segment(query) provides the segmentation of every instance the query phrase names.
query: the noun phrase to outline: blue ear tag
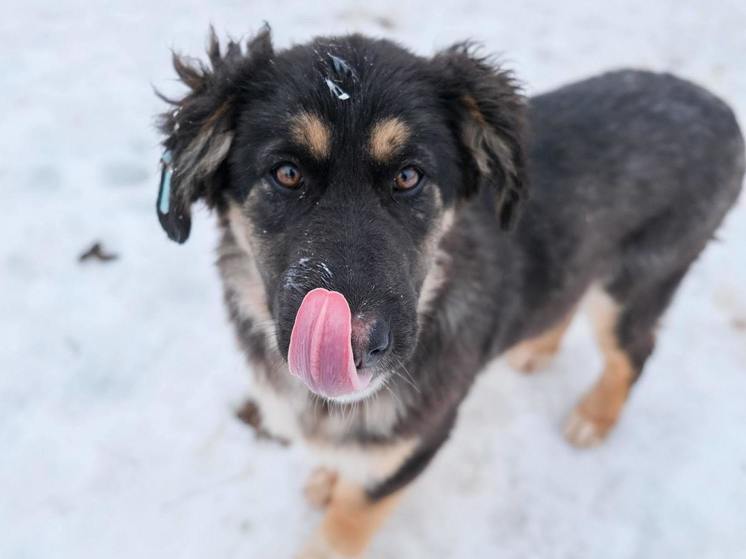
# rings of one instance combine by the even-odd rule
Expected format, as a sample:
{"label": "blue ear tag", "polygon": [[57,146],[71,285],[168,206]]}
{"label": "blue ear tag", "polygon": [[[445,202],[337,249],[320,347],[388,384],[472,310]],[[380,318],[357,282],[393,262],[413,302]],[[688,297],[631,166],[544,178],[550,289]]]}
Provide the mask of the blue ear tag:
{"label": "blue ear tag", "polygon": [[181,201],[177,198],[175,207],[171,209],[172,178],[176,170],[173,164],[173,156],[171,150],[166,150],[163,154],[161,160],[162,170],[156,206],[157,215],[161,225],[171,239],[179,243],[183,243],[188,239],[191,226],[191,221],[188,207],[183,207]]}
{"label": "blue ear tag", "polygon": [[170,204],[171,182],[173,173],[172,158],[172,154],[170,150],[166,150],[163,154],[161,159],[162,169],[158,200],[158,210],[161,215],[168,215],[170,208]]}

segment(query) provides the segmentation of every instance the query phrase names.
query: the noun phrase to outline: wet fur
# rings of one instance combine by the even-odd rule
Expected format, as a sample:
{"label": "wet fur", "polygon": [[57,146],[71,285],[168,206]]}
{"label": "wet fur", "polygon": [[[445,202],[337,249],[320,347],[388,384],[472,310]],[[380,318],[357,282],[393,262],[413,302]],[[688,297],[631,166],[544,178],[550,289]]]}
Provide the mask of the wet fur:
{"label": "wet fur", "polygon": [[[429,59],[414,56],[393,43],[354,36],[322,39],[275,54],[266,29],[244,48],[232,42],[224,54],[212,39],[209,66],[190,66],[177,56],[176,70],[191,92],[164,116],[165,147],[176,155],[173,238],[185,241],[190,203],[200,198],[218,211],[223,232],[218,265],[224,282],[226,303],[243,349],[268,403],[285,409],[266,413],[270,424],[283,414],[295,433],[320,449],[399,457],[360,479],[371,503],[397,493],[425,468],[450,433],[460,403],[487,362],[519,343],[536,337],[565,320],[592,285],[600,289],[617,309],[607,333],[614,351],[624,356],[630,387],[653,348],[655,327],[679,283],[739,195],[744,171],[744,143],[731,109],[707,91],[671,75],[630,70],[608,73],[525,100],[511,75],[475,53],[470,45],[458,45]],[[350,202],[379,213],[378,199],[358,187],[360,173],[352,167],[340,170],[349,188],[316,201],[327,219],[357,223],[354,232],[311,219],[305,226],[313,235],[284,232],[279,207],[293,208],[283,201],[267,206],[266,196],[274,196],[249,162],[262,147],[255,134],[292,134],[284,119],[311,111],[331,133],[331,159],[345,160],[355,137],[396,115],[399,133],[378,150],[378,160],[411,137],[430,146],[441,162],[428,194],[419,201],[403,203],[413,213],[410,223],[389,212],[378,222],[346,208]],[[320,400],[287,374],[286,358],[289,329],[303,294],[318,285],[344,292],[355,312],[383,308],[394,318],[395,337],[407,345],[389,361],[385,388],[363,402],[346,405]],[[329,93],[319,71],[351,95],[344,102]],[[393,249],[392,229],[415,240],[413,249]],[[296,90],[302,93],[292,111],[284,102]],[[343,275],[341,261],[360,269]],[[341,243],[352,243],[345,254],[334,253]],[[349,468],[344,474],[359,475],[359,461]],[[294,268],[284,271],[285,261],[295,258]],[[370,128],[355,123],[365,114]],[[371,146],[365,136],[357,146]],[[370,292],[370,282],[384,291]]]}

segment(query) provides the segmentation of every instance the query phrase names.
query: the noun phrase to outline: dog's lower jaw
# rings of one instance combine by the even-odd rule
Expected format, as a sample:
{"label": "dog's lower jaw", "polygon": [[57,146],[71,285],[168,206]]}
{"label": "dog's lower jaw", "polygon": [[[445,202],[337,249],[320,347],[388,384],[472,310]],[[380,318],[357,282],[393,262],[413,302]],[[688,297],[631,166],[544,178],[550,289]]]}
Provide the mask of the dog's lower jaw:
{"label": "dog's lower jaw", "polygon": [[331,397],[324,397],[325,399],[338,404],[351,404],[362,401],[376,394],[384,385],[386,381],[385,373],[380,373],[373,377],[369,384],[364,389],[347,394]]}

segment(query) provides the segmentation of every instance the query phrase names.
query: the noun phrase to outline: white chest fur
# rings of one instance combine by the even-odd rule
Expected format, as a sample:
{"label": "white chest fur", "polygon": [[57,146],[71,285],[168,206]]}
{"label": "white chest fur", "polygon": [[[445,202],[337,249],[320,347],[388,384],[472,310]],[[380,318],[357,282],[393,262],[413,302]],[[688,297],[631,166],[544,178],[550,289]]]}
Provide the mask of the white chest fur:
{"label": "white chest fur", "polygon": [[417,438],[392,438],[391,444],[362,444],[354,442],[339,442],[350,428],[363,426],[373,432],[383,435],[389,433],[397,417],[396,406],[387,398],[376,399],[349,410],[341,410],[324,419],[317,431],[309,436],[300,423],[309,412],[306,395],[303,391],[280,393],[265,381],[257,378],[253,385],[253,396],[261,412],[263,427],[272,434],[302,444],[310,452],[312,460],[320,465],[337,472],[348,480],[367,485],[382,481],[396,471],[417,446]]}

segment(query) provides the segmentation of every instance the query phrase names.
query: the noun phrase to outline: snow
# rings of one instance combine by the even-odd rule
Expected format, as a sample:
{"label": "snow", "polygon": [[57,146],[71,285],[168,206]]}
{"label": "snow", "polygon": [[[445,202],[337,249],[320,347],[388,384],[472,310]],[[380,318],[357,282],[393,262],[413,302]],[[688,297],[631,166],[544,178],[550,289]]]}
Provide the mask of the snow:
{"label": "snow", "polygon": [[[484,41],[489,51],[501,51],[532,93],[606,69],[627,65],[671,70],[702,83],[732,103],[746,123],[746,5],[741,1],[498,2],[494,0],[351,3],[200,1],[58,2],[29,0],[18,4],[1,20],[3,108],[0,129],[2,204],[0,259],[0,558],[91,557],[290,558],[320,518],[302,499],[300,489],[311,464],[303,451],[257,440],[233,415],[250,388],[250,379],[225,316],[214,262],[215,227],[211,216],[198,211],[190,240],[183,248],[168,241],[155,216],[160,151],[152,115],[163,109],[150,84],[172,93],[180,90],[169,65],[169,47],[196,55],[202,51],[208,24],[242,38],[268,20],[281,47],[319,34],[358,31],[397,39],[424,54],[470,36]],[[496,361],[482,377],[464,406],[452,440],[411,490],[371,548],[371,557],[442,558],[737,558],[746,554],[746,405],[746,204],[744,198],[688,277],[663,325],[658,349],[636,389],[618,429],[604,447],[589,451],[572,450],[561,438],[561,423],[574,401],[598,374],[600,361],[584,319],[575,322],[556,362],[546,372],[524,377]],[[96,240],[121,257],[115,261],[77,263],[77,256]]]}

